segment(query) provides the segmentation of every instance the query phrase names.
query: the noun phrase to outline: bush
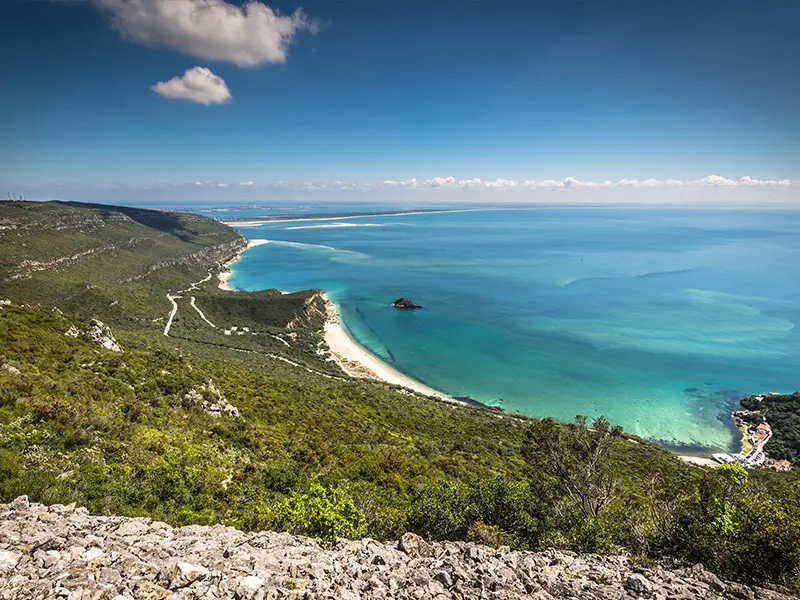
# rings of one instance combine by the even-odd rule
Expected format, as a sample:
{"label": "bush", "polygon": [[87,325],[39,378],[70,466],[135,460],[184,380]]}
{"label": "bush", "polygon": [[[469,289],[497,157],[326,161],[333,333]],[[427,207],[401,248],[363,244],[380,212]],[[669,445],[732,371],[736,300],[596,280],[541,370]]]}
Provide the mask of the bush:
{"label": "bush", "polygon": [[306,493],[292,492],[290,496],[272,508],[270,518],[276,528],[329,541],[338,537],[356,538],[365,536],[367,532],[367,520],[363,513],[357,509],[354,503],[341,488],[325,487],[317,483],[312,483]]}

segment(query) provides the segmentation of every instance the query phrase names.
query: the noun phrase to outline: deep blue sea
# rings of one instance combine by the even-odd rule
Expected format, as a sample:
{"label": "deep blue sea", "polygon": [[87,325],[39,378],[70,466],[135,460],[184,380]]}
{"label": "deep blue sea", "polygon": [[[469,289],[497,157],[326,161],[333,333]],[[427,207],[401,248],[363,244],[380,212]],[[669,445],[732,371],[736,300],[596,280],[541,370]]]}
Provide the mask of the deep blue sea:
{"label": "deep blue sea", "polygon": [[[572,208],[540,207],[363,218],[338,221],[294,221],[239,228],[246,237],[272,241],[247,251],[233,268],[232,285],[242,290],[324,288],[339,306],[345,326],[357,341],[395,368],[437,389],[529,415],[571,419],[578,413],[593,417],[601,414],[633,433],[685,451],[713,451],[733,448],[738,438],[729,417],[737,397],[771,391],[788,392],[800,388],[800,300],[800,211],[642,208]],[[389,303],[403,295],[424,306],[423,311],[407,312],[389,308]],[[252,216],[270,214],[254,209],[213,216]]]}

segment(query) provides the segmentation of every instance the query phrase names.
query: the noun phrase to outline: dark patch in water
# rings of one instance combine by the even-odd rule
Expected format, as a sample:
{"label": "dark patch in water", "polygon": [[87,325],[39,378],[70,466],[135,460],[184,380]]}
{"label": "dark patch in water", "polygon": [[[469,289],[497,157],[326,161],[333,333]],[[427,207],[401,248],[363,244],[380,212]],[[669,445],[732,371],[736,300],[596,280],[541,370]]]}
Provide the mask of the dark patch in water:
{"label": "dark patch in water", "polygon": [[465,403],[474,406],[498,412],[506,412],[502,408],[494,406],[489,405],[474,399],[469,396],[453,396],[454,399]]}

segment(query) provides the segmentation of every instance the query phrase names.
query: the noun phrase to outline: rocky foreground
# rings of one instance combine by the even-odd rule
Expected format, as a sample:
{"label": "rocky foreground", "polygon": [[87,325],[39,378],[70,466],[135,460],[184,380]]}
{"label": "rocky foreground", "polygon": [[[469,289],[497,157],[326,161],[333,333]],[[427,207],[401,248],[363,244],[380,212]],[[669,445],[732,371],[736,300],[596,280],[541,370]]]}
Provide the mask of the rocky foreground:
{"label": "rocky foreground", "polygon": [[235,598],[243,600],[289,598],[371,599],[528,598],[543,600],[554,598],[606,599],[649,598],[731,598],[776,600],[789,597],[770,591],[724,582],[698,565],[692,568],[672,571],[639,569],[624,557],[584,555],[560,551],[530,553],[491,548],[469,543],[427,543],[413,534],[407,534],[397,543],[337,540],[327,549],[315,540],[276,532],[245,533],[226,526],[173,528],[164,523],[138,518],[89,516],[87,509],[72,506],[31,504],[25,496],[8,505],[0,505],[0,600],[46,599],[174,600]]}

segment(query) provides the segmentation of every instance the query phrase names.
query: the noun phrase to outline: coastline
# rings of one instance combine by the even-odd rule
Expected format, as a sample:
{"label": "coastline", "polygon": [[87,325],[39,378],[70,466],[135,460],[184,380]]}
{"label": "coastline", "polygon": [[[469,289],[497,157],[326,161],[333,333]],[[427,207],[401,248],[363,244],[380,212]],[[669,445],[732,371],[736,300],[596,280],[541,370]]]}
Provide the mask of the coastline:
{"label": "coastline", "polygon": [[[323,331],[323,338],[329,349],[333,358],[342,370],[351,377],[377,380],[401,386],[419,394],[455,404],[464,405],[469,404],[432,388],[400,372],[384,363],[355,341],[346,330],[339,319],[337,308],[324,291],[321,294],[326,306],[326,321]],[[228,291],[237,291],[227,283],[232,274],[230,267],[239,259],[244,251],[253,247],[269,243],[269,240],[257,239],[248,241],[247,246],[233,258],[224,264],[224,270],[218,274],[218,288]],[[673,451],[675,457],[685,463],[706,468],[714,468],[720,465],[708,456],[679,454]],[[236,223],[238,227],[242,223]]]}
{"label": "coastline", "polygon": [[223,224],[233,227],[255,227],[269,223],[281,223],[311,221],[335,221],[355,219],[396,217],[414,215],[471,212],[486,210],[481,208],[472,208],[470,209],[456,209],[417,211],[411,211],[388,213],[360,214],[333,216],[305,217],[271,218],[267,217],[250,219],[241,221],[229,220],[219,221]]}
{"label": "coastline", "polygon": [[720,466],[720,463],[717,462],[710,458],[706,457],[690,455],[679,455],[678,453],[677,457],[684,462],[692,465],[713,468]]}
{"label": "coastline", "polygon": [[228,281],[232,275],[230,268],[235,262],[239,260],[241,253],[250,248],[269,243],[268,240],[262,240],[248,240],[247,246],[244,249],[231,259],[222,265],[223,269],[218,274],[218,288],[227,291],[236,291],[229,285]]}
{"label": "coastline", "polygon": [[[334,359],[343,371],[352,377],[380,380],[390,384],[399,385],[422,395],[433,397],[456,404],[467,404],[407,376],[381,361],[352,339],[340,321],[337,308],[323,291],[321,295],[325,302],[326,310],[326,321],[323,331],[323,337]],[[236,291],[228,282],[232,274],[231,267],[247,249],[268,243],[268,240],[248,240],[247,247],[223,265],[223,270],[218,273],[218,287],[226,291]]]}
{"label": "coastline", "polygon": [[344,372],[353,377],[376,379],[392,384],[399,385],[426,396],[433,396],[446,401],[460,404],[464,403],[407,376],[379,360],[360,345],[350,336],[340,321],[337,308],[323,291],[322,297],[325,301],[327,317],[324,329],[324,339],[337,363]]}

